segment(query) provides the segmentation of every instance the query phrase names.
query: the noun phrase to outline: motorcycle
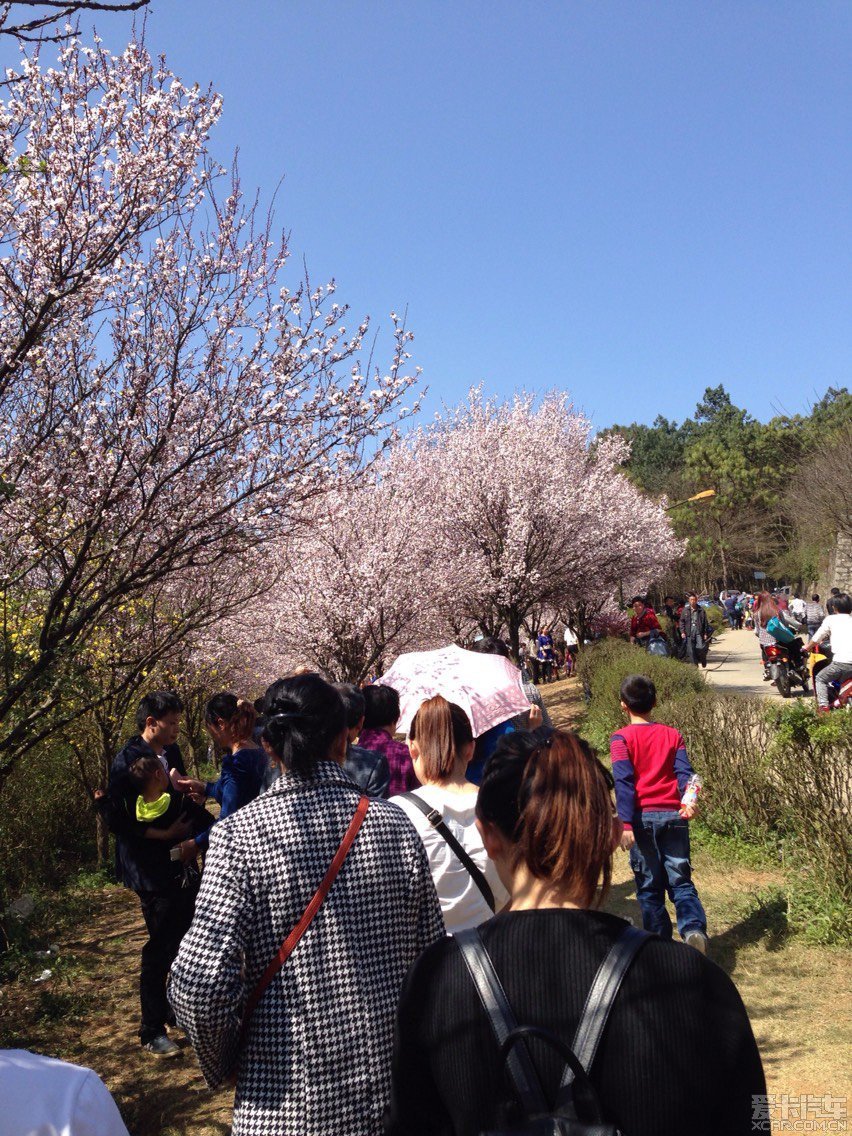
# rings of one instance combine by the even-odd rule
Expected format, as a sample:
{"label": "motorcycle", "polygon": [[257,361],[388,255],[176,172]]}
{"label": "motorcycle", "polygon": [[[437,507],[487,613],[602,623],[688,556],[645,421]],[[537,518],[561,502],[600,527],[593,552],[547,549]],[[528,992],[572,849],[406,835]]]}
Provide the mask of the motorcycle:
{"label": "motorcycle", "polygon": [[765,663],[768,674],[783,698],[790,698],[793,682],[801,685],[806,692],[811,691],[811,677],[808,666],[808,661],[800,655],[799,663],[795,662],[788,645],[777,643],[765,647]]}
{"label": "motorcycle", "polygon": [[[852,710],[852,677],[841,680],[835,680],[829,683],[829,705],[832,710],[839,709],[847,709]],[[812,650],[808,659],[808,667],[812,679],[826,666],[831,662],[831,651],[829,647]],[[814,692],[816,693],[815,683]]]}

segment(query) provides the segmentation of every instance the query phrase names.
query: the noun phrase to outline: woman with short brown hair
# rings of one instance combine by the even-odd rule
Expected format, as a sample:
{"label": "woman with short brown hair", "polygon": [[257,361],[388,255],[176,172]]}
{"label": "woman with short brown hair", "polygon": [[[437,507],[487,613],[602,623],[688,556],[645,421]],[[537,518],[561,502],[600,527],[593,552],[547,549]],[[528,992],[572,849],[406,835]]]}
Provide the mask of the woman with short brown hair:
{"label": "woman with short brown hair", "polygon": [[408,743],[415,773],[420,784],[417,790],[390,798],[405,811],[423,840],[447,930],[453,931],[475,926],[487,919],[504,905],[508,897],[495,868],[488,857],[475,823],[477,786],[467,780],[467,768],[473,756],[475,744],[469,719],[461,707],[437,695],[421,704],[410,726]]}

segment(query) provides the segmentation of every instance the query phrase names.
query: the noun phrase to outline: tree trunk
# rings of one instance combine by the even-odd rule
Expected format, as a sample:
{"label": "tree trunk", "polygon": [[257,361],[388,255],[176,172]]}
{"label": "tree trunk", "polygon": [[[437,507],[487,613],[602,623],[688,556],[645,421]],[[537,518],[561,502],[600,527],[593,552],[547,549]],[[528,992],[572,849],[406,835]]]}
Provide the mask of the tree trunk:
{"label": "tree trunk", "polygon": [[103,817],[98,812],[96,815],[96,837],[97,859],[98,867],[103,867],[109,862],[109,830]]}
{"label": "tree trunk", "polygon": [[517,661],[519,657],[520,649],[520,635],[521,619],[515,613],[511,613],[508,619],[509,645],[513,658]]}

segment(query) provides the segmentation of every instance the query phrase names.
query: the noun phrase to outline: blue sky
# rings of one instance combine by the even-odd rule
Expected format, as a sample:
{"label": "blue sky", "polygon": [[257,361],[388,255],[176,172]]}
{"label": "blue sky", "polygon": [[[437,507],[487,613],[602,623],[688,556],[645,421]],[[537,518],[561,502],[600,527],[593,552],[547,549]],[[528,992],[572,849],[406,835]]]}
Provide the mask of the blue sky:
{"label": "blue sky", "polygon": [[[518,387],[567,389],[599,428],[610,423],[689,415],[707,385],[725,384],[736,401],[761,417],[806,409],[830,385],[849,385],[852,354],[852,147],[852,4],[837,2],[520,2],[497,0],[293,3],[289,0],[151,0],[147,41],[185,81],[211,82],[225,97],[225,113],[212,145],[223,157],[239,146],[244,185],[269,197],[282,177],[276,216],[291,233],[295,273],[304,254],[314,280],[336,277],[339,295],[388,331],[387,312],[407,307],[431,407],[459,400],[473,383],[501,396]],[[109,46],[119,47],[129,21],[101,15],[98,27]]]}

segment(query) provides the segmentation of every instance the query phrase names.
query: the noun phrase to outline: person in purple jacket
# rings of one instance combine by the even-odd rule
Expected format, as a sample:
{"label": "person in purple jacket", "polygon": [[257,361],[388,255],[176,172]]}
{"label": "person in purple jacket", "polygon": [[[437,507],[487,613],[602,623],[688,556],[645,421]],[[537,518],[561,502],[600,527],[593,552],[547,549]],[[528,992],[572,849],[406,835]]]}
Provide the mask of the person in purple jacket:
{"label": "person in purple jacket", "polygon": [[394,736],[400,716],[400,701],[398,692],[389,686],[373,684],[363,688],[365,703],[364,727],[359,735],[359,746],[380,753],[387,759],[390,775],[388,793],[390,797],[415,789],[419,786],[407,744],[397,741]]}

